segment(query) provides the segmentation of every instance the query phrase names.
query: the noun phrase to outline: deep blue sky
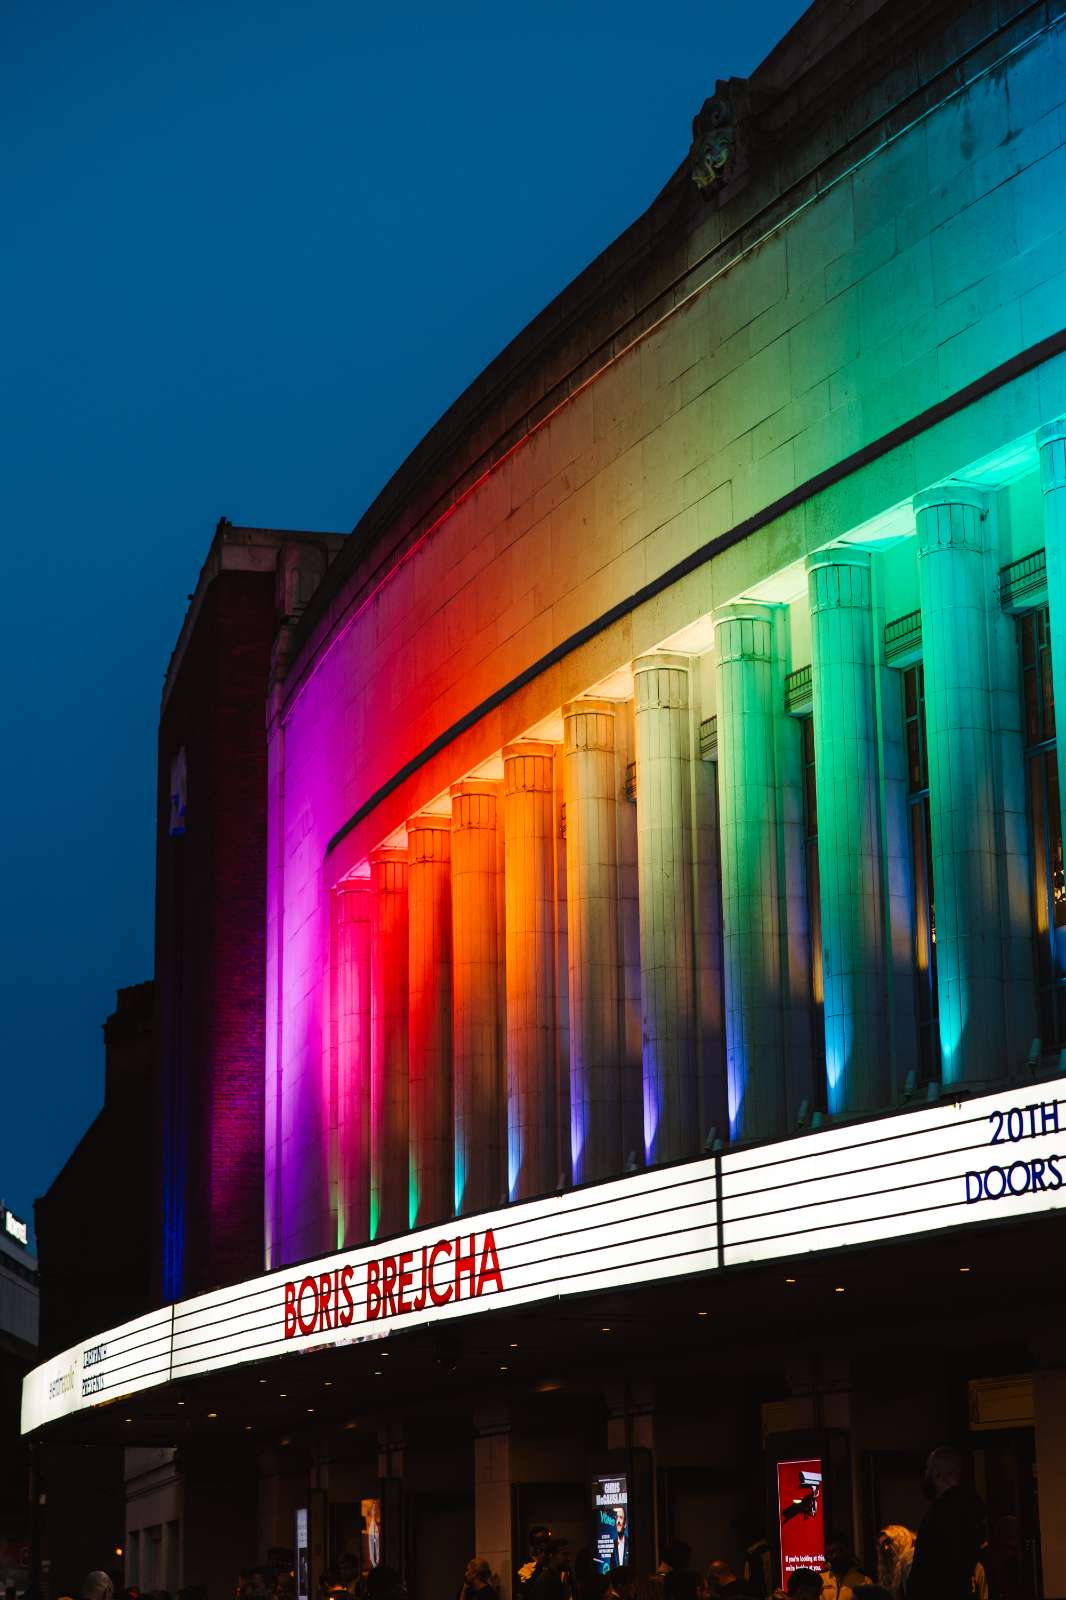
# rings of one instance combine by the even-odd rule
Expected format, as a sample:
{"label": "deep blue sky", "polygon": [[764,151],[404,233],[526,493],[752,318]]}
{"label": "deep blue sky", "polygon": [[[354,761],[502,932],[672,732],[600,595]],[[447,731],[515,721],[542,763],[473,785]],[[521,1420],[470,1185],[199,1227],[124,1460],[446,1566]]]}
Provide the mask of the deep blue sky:
{"label": "deep blue sky", "polygon": [[117,988],[152,975],[154,738],[162,675],[216,521],[347,530],[429,425],[504,343],[646,206],[687,152],[691,118],[719,77],[748,74],[804,8],[799,0],[710,0],[373,5],[341,0],[147,0],[0,0],[0,374],[0,494],[5,670],[0,836],[7,913],[1,920],[3,1120],[0,1196],[26,1216],[102,1103],[102,1024]]}

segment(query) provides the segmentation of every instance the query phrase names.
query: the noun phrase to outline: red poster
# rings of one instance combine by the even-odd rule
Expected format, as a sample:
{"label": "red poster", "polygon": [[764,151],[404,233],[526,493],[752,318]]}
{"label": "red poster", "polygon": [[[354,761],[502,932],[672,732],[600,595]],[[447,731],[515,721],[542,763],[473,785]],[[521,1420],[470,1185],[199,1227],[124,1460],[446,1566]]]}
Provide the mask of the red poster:
{"label": "red poster", "polygon": [[782,1586],[786,1585],[789,1575],[798,1569],[807,1568],[819,1571],[825,1567],[824,1532],[823,1465],[820,1458],[799,1461],[779,1462],[777,1468],[778,1512]]}

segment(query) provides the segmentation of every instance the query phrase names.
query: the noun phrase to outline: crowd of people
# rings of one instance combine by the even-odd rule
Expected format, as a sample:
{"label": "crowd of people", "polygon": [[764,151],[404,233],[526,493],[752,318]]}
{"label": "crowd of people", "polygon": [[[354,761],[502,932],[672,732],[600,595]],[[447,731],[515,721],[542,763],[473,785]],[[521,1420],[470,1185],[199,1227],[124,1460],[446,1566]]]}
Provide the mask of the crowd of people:
{"label": "crowd of people", "polygon": [[[791,1570],[777,1584],[771,1547],[763,1536],[748,1538],[742,1561],[712,1560],[704,1574],[692,1569],[690,1546],[678,1540],[668,1545],[656,1569],[642,1574],[634,1564],[625,1517],[618,1518],[610,1561],[602,1571],[587,1549],[572,1554],[569,1542],[541,1523],[529,1530],[529,1556],[514,1575],[511,1600],[1036,1600],[1016,1518],[1002,1518],[990,1543],[986,1538],[984,1508],[968,1482],[961,1452],[946,1446],[933,1451],[927,1462],[924,1487],[931,1504],[917,1531],[893,1522],[880,1529],[870,1571],[865,1570],[847,1538],[836,1533],[826,1541],[825,1566]],[[346,1560],[332,1573],[318,1574],[315,1600],[409,1600],[402,1574],[390,1565],[375,1565],[362,1572],[357,1561]],[[240,1574],[234,1600],[297,1600],[292,1560],[278,1559]],[[456,1585],[455,1600],[498,1600],[502,1585],[488,1558],[474,1555]],[[79,1600],[116,1600],[113,1583],[105,1572],[93,1572],[86,1578]],[[133,1588],[122,1591],[118,1600],[175,1600],[165,1591],[142,1592]],[[181,1589],[176,1600],[207,1600],[202,1585]]]}
{"label": "crowd of people", "polygon": [[[966,1464],[960,1452],[946,1445],[933,1451],[927,1462],[923,1487],[931,1504],[917,1531],[893,1522],[880,1529],[870,1571],[865,1570],[847,1538],[835,1533],[827,1539],[823,1568],[801,1567],[776,1579],[769,1541],[760,1536],[748,1539],[742,1563],[715,1558],[703,1575],[691,1568],[691,1547],[678,1541],[669,1546],[655,1571],[646,1575],[612,1560],[607,1571],[595,1571],[586,1551],[571,1558],[568,1544],[542,1525],[530,1530],[530,1557],[517,1572],[514,1600],[787,1600],[861,1600],[896,1600],[1034,1600],[1016,1517],[1002,1518],[990,1543],[985,1534],[984,1507],[966,1479]],[[465,1587],[458,1600],[486,1600]]]}

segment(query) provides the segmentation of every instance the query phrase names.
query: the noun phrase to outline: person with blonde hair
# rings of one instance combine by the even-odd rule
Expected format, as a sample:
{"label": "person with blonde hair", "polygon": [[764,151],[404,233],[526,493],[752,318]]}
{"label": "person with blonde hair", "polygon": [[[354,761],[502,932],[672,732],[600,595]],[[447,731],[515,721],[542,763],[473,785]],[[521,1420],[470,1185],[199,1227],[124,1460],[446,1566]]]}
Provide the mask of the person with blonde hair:
{"label": "person with blonde hair", "polygon": [[913,1560],[916,1535],[912,1530],[902,1525],[890,1524],[880,1530],[877,1539],[877,1583],[889,1592],[895,1600],[904,1600],[907,1585]]}

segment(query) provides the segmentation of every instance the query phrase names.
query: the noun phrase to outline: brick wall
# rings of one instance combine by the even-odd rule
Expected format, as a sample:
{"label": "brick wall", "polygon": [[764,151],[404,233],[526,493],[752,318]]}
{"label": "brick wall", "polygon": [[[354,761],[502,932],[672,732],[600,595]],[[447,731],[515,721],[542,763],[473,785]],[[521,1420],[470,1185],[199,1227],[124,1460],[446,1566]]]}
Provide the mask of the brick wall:
{"label": "brick wall", "polygon": [[[274,572],[219,571],[206,591],[161,719],[159,742],[156,965],[160,992],[160,1099],[163,1291],[168,1298],[251,1274],[262,1266],[262,1162],[266,752],[264,709],[275,614]],[[184,836],[169,833],[171,765],[180,750],[185,752],[188,803]]]}

